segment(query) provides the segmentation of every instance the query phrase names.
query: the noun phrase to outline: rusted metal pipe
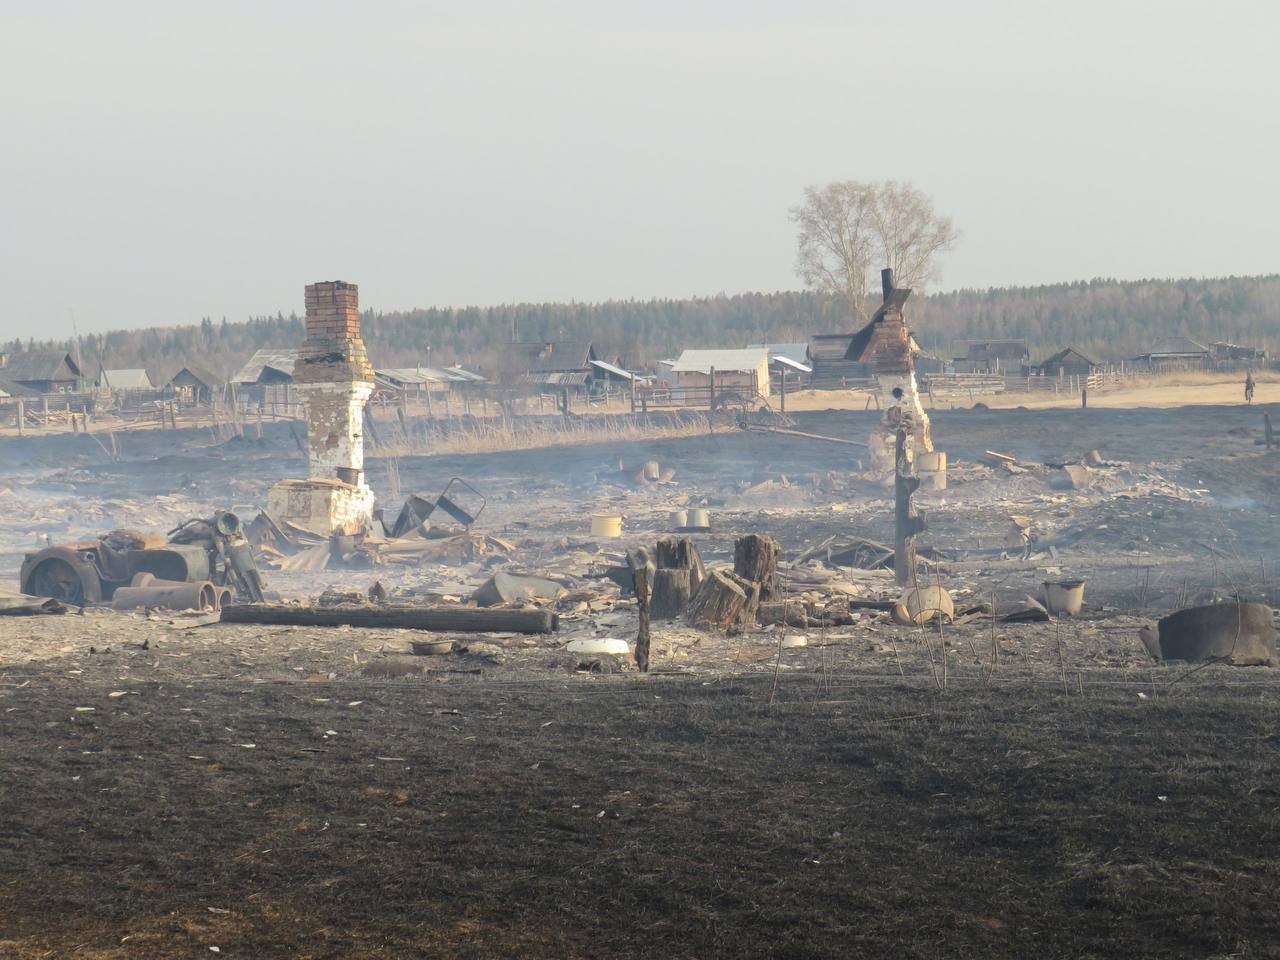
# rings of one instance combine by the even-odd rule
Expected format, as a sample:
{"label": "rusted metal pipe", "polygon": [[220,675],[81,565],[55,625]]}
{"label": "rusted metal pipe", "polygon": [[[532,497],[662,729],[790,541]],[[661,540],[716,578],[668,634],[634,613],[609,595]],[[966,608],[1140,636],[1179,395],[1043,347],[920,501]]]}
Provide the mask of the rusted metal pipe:
{"label": "rusted metal pipe", "polygon": [[185,583],[124,587],[118,588],[114,593],[111,606],[116,610],[128,610],[140,608],[163,608],[172,610],[201,609],[218,610],[218,596],[213,584],[207,581]]}

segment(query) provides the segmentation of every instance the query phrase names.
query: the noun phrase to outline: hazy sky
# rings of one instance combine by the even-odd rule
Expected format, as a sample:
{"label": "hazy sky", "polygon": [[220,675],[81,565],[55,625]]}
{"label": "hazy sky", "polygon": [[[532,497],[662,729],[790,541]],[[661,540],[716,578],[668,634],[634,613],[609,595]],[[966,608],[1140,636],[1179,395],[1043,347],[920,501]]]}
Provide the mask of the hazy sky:
{"label": "hazy sky", "polygon": [[360,283],[362,305],[380,309],[550,300],[673,297],[794,288],[794,231],[786,216],[806,185],[838,179],[908,179],[930,194],[964,234],[944,265],[942,288],[1025,284],[1082,278],[1243,274],[1280,271],[1280,2],[803,2],[423,2],[0,0],[0,336],[68,336],[73,312],[80,332],[302,309],[302,285],[326,278]]}

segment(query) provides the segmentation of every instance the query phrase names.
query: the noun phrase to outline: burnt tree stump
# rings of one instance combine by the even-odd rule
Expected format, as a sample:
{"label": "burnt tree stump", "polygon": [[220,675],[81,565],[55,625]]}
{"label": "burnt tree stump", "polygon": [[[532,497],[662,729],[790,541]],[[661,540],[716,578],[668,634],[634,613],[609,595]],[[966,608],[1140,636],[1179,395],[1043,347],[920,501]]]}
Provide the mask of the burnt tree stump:
{"label": "burnt tree stump", "polygon": [[770,537],[752,534],[737,539],[735,543],[734,572],[744,580],[759,584],[758,599],[764,603],[778,598],[779,594],[777,583],[777,565],[780,551],[779,544]]}
{"label": "burnt tree stump", "polygon": [[697,546],[688,538],[663,538],[658,541],[654,555],[656,568],[652,581],[652,617],[658,620],[673,620],[683,615],[691,600],[697,593],[705,578],[705,570]]}
{"label": "burnt tree stump", "polygon": [[659,567],[654,573],[651,608],[651,615],[654,620],[674,620],[683,615],[693,596],[691,570],[665,568]]}
{"label": "burnt tree stump", "polygon": [[737,628],[753,623],[759,600],[759,585],[744,579],[729,571],[712,570],[689,605],[687,620],[689,624],[697,627],[726,629]]}
{"label": "burnt tree stump", "polygon": [[663,569],[686,570],[690,571],[690,585],[692,593],[696,593],[706,575],[705,568],[696,544],[688,537],[681,538],[662,538],[657,543],[655,553],[656,568]]}

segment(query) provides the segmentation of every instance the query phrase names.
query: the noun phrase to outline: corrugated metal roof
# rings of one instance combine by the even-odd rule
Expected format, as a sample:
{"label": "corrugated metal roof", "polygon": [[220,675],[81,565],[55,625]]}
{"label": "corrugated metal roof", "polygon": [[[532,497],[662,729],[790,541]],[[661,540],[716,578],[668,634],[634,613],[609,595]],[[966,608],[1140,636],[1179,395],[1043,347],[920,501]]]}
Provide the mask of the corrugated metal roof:
{"label": "corrugated metal roof", "polygon": [[375,371],[376,375],[404,384],[484,382],[486,378],[457,366],[442,368],[423,366],[418,366],[411,368],[383,368]]}
{"label": "corrugated metal roof", "polygon": [[590,364],[611,374],[618,377],[629,380],[634,379],[634,375],[630,372],[606,361],[596,360],[591,360]]}
{"label": "corrugated metal roof", "polygon": [[742,348],[738,349],[688,349],[683,351],[673,366],[674,372],[697,372],[709,374],[713,368],[718,372],[734,372],[757,371],[767,359],[767,352],[762,348]]}
{"label": "corrugated metal roof", "polygon": [[104,370],[101,373],[101,385],[117,390],[151,390],[156,387],[145,369],[134,368],[130,369]]}
{"label": "corrugated metal roof", "polygon": [[587,381],[589,374],[585,371],[552,371],[548,372],[530,372],[521,379],[528,383],[555,386],[578,386],[583,384]]}
{"label": "corrugated metal roof", "polygon": [[460,366],[457,365],[445,368],[430,368],[438,371],[459,382],[487,382],[487,378],[480,374],[465,369]]}
{"label": "corrugated metal roof", "polygon": [[443,378],[437,376],[423,368],[384,368],[375,370],[376,375],[394,383],[413,385],[438,384],[444,382]]}
{"label": "corrugated metal roof", "polygon": [[771,362],[805,373],[812,373],[812,367],[805,364],[794,361],[790,357],[780,354],[771,357]]}
{"label": "corrugated metal roof", "polygon": [[232,377],[230,382],[237,384],[256,384],[260,379],[265,368],[270,368],[287,377],[292,377],[298,354],[298,349],[267,348],[256,351],[239,372]]}

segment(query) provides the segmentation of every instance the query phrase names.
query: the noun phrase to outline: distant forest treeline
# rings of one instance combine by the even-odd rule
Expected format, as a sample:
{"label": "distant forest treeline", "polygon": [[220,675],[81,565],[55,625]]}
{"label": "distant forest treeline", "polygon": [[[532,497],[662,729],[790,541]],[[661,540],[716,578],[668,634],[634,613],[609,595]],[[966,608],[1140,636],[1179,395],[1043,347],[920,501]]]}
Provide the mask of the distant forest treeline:
{"label": "distant forest treeline", "polygon": [[[856,327],[830,298],[807,292],[782,292],[689,299],[422,309],[363,315],[364,338],[376,367],[459,364],[483,372],[501,366],[505,344],[513,340],[591,340],[601,356],[620,356],[625,364],[641,370],[685,347],[736,347],[752,343],[804,341],[812,334],[850,331]],[[1221,340],[1280,349],[1280,275],[1215,279],[1118,281],[1105,279],[1036,287],[957,291],[918,298],[908,303],[908,321],[926,352],[949,357],[953,342],[962,339],[1027,339],[1034,361],[1069,345],[1101,361],[1134,357],[1165,336],[1188,336],[1203,342]],[[257,348],[295,346],[304,336],[301,317],[279,315],[236,322],[202,320],[198,325],[118,331],[81,337],[79,351],[87,376],[108,369],[145,367],[161,383],[190,362],[224,376],[234,373]],[[0,345],[0,351],[72,348],[70,341],[15,341]]]}

